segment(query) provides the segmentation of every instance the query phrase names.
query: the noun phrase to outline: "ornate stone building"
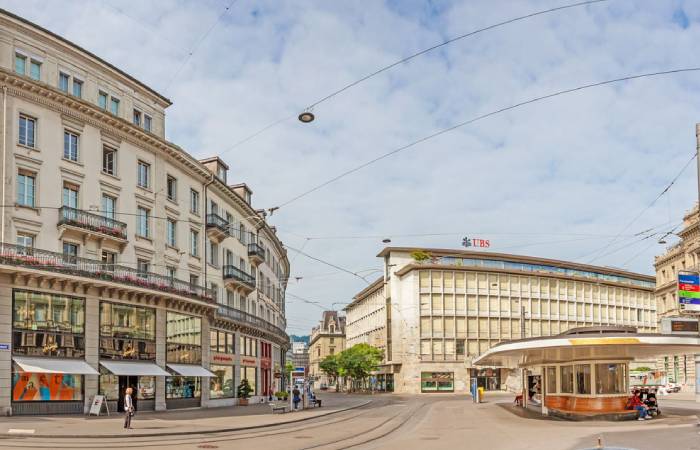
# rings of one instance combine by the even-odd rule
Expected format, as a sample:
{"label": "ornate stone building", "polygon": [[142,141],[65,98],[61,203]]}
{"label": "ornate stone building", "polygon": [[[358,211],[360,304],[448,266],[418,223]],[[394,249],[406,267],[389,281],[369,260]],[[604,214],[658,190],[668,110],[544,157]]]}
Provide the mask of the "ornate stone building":
{"label": "ornate stone building", "polygon": [[324,311],[320,322],[318,326],[313,328],[310,336],[309,355],[309,375],[314,381],[314,387],[329,386],[331,381],[319,367],[320,362],[329,355],[337,354],[345,349],[345,340],[346,318],[343,316],[339,316],[337,311]]}

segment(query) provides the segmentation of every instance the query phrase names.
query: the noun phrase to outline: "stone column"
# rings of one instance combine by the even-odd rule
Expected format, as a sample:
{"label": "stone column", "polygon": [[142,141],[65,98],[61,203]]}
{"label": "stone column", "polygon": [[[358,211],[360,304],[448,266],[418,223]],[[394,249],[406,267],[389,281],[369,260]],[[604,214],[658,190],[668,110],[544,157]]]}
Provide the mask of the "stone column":
{"label": "stone column", "polygon": [[[210,365],[210,332],[209,319],[207,316],[203,316],[201,321],[202,325],[201,329],[202,367],[209,369]],[[210,385],[210,377],[201,377],[201,407],[209,407],[210,391],[209,387]]]}
{"label": "stone column", "polygon": [[[85,298],[85,361],[95,370],[99,371],[99,298],[93,295],[87,295]],[[88,414],[93,398],[98,392],[98,375],[84,375],[84,413]]]}
{"label": "stone column", "polygon": [[[160,367],[164,369],[166,368],[166,338],[167,314],[166,309],[162,307],[157,307],[156,312],[156,364]],[[166,410],[165,389],[165,376],[157,376],[156,379],[155,404],[155,411],[161,411]]]}
{"label": "stone column", "polygon": [[5,276],[0,287],[0,344],[8,344],[8,350],[0,349],[0,415],[5,416],[12,414],[11,402],[12,382],[11,384],[12,361],[11,356],[12,328],[12,289],[9,283],[9,277]]}

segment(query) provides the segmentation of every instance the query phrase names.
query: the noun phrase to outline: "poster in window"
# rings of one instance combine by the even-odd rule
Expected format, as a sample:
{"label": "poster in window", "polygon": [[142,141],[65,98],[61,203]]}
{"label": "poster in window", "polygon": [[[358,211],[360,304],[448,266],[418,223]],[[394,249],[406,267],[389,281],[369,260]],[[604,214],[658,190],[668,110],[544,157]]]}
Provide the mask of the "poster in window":
{"label": "poster in window", "polygon": [[65,401],[78,400],[82,400],[83,396],[82,391],[82,376],[69,374],[33,373],[13,373],[13,401],[53,401],[60,400]]}

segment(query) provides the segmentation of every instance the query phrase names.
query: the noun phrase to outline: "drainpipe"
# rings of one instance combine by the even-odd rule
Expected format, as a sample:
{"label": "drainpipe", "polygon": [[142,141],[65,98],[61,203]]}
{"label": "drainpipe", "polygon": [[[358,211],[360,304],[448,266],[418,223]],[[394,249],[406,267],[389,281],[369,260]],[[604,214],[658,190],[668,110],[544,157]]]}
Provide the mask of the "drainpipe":
{"label": "drainpipe", "polygon": [[[5,198],[6,196],[6,169],[7,165],[6,154],[6,145],[7,140],[6,131],[6,126],[7,118],[6,120],[7,104],[7,88],[4,84],[2,88],[3,94],[3,103],[2,126],[2,134],[3,138],[2,143],[2,203],[8,203]],[[2,210],[0,216],[0,243],[5,244],[5,216],[6,204],[1,208]]]}
{"label": "drainpipe", "polygon": [[[203,263],[204,271],[204,284],[205,290],[207,287],[207,248],[206,225],[206,219],[208,204],[208,198],[207,194],[208,190],[208,186],[212,184],[215,180],[214,174],[210,174],[210,180],[204,184],[204,195],[203,222],[205,225],[205,233],[203,233],[204,251],[203,253],[204,257],[204,265]],[[218,297],[217,302],[218,304]],[[218,295],[218,293],[215,294]]]}

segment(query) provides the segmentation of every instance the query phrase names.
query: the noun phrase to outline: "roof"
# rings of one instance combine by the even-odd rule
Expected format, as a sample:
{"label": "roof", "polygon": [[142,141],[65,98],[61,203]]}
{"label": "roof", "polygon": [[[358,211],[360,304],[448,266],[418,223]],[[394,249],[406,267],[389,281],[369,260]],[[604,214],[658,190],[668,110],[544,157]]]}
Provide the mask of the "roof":
{"label": "roof", "polygon": [[20,16],[14,14],[4,9],[0,8],[0,13],[31,27],[52,37],[68,45],[92,58],[123,76],[151,93],[167,104],[172,106],[172,101],[144,83],[98,56],[69,40]]}
{"label": "roof", "polygon": [[229,166],[219,157],[218,156],[215,156],[211,157],[205,158],[198,161],[203,164],[216,161],[223,166],[224,166],[226,170],[229,170]]}
{"label": "roof", "polygon": [[562,363],[569,363],[577,361],[605,360],[647,360],[662,356],[696,353],[700,352],[700,336],[687,336],[656,334],[622,333],[600,334],[561,335],[504,342],[493,347],[473,361],[474,366],[506,367],[511,368]]}
{"label": "roof", "polygon": [[351,307],[355,306],[357,304],[369,295],[375,292],[384,286],[384,278],[380,277],[353,297],[353,301],[346,306],[343,310],[346,311]]}
{"label": "roof", "polygon": [[626,271],[621,269],[583,264],[578,263],[552,259],[520,255],[509,254],[485,251],[476,251],[453,249],[421,248],[410,247],[386,247],[376,256],[384,257],[393,252],[406,253],[410,253],[416,251],[423,251],[438,256],[458,256],[479,259],[491,259],[522,263],[537,264],[544,264],[563,268],[590,271],[606,274],[623,276],[644,281],[655,282],[655,276],[648,275]]}

